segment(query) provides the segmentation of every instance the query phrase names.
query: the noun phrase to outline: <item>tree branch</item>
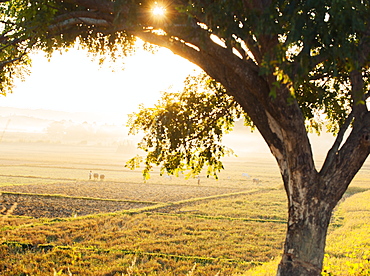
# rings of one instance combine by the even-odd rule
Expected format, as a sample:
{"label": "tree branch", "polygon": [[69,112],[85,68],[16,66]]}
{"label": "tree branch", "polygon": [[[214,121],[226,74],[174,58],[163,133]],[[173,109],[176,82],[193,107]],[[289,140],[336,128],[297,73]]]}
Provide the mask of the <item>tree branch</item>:
{"label": "tree branch", "polygon": [[352,110],[353,111],[349,114],[344,123],[341,127],[334,143],[330,150],[329,150],[324,163],[320,171],[320,175],[326,175],[328,171],[336,157],[337,154],[340,146],[342,144],[345,132],[347,131],[354,117],[354,111]]}
{"label": "tree branch", "polygon": [[73,11],[64,14],[58,15],[60,16],[55,17],[55,22],[60,22],[73,18],[85,18],[98,19],[102,19],[111,22],[114,20],[114,16],[112,14],[108,14],[100,12],[90,11]]}
{"label": "tree branch", "polygon": [[60,31],[68,27],[74,26],[78,24],[94,25],[95,26],[103,27],[107,28],[112,26],[111,23],[103,19],[99,19],[87,17],[79,17],[77,18],[70,18],[50,26],[48,29],[51,32],[55,32]]}
{"label": "tree branch", "polygon": [[190,43],[199,47],[199,51],[186,45],[186,41],[178,40],[164,36],[158,36],[148,32],[136,32],[135,35],[146,41],[169,49],[184,58],[200,66],[210,76],[224,85],[227,90],[227,94],[234,97],[243,109],[253,120],[257,127],[268,143],[269,145],[273,145],[277,149],[282,149],[281,142],[274,133],[269,126],[269,122],[265,110],[271,110],[271,102],[269,102],[270,97],[268,96],[269,90],[267,83],[262,77],[258,75],[258,69],[254,63],[253,66],[237,57],[224,48],[211,41],[209,37],[200,37],[196,38],[192,37]]}

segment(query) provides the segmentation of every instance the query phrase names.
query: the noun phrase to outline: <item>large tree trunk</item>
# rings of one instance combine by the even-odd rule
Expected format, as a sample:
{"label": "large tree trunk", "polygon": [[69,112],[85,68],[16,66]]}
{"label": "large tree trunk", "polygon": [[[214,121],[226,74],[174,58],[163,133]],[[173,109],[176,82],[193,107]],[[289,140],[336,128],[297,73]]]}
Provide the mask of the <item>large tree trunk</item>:
{"label": "large tree trunk", "polygon": [[[329,153],[321,172],[317,172],[313,165],[312,154],[310,150],[309,143],[305,143],[305,139],[299,140],[288,137],[285,141],[287,152],[286,157],[275,155],[280,167],[288,200],[288,214],[289,212],[287,231],[282,260],[279,265],[277,275],[282,276],[320,276],[322,269],[327,231],[333,210],[356,174],[362,166],[368,156],[370,141],[369,137],[368,116],[362,119],[355,127],[340,150],[336,150],[336,154]],[[272,148],[273,153],[277,150]]]}
{"label": "large tree trunk", "polygon": [[[321,275],[327,231],[331,216],[334,204],[329,204],[328,201],[333,201],[333,199],[326,199],[318,194],[308,193],[307,189],[302,189],[300,194],[294,194],[289,196],[289,212],[288,225],[283,256],[279,266],[277,275],[286,276],[316,276]],[[312,183],[312,186],[317,185],[317,183]]]}

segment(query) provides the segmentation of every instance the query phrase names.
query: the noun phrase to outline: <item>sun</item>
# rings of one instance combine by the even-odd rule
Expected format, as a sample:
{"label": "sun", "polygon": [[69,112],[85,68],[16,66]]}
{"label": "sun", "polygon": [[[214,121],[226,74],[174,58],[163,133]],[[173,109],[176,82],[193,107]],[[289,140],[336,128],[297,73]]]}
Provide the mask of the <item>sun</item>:
{"label": "sun", "polygon": [[164,16],[166,12],[166,9],[164,7],[158,6],[156,5],[152,10],[152,14],[155,16]]}

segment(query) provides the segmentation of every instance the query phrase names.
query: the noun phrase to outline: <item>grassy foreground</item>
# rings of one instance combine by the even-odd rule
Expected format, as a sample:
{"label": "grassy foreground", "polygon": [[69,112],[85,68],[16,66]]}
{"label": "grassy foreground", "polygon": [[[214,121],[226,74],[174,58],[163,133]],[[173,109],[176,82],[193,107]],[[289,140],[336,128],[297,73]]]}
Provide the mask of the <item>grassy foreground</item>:
{"label": "grassy foreground", "polygon": [[[1,149],[0,163],[0,251],[0,276],[52,275],[111,276],[134,275],[195,275],[199,276],[218,275],[275,275],[282,250],[286,226],[286,198],[276,164],[269,159],[251,158],[236,162],[229,160],[218,181],[202,177],[200,185],[193,179],[177,178],[172,180],[155,173],[147,183],[143,183],[140,171],[128,171],[123,168],[122,159],[113,148],[82,148],[73,146],[53,147],[49,145],[36,150],[22,145],[13,148],[7,145]],[[344,200],[335,212],[329,232],[325,262],[324,275],[369,275],[370,236],[369,209],[369,178],[370,166],[366,165],[357,175]],[[105,174],[105,181],[88,181],[87,177],[90,170]],[[253,183],[252,178],[258,178],[261,183]],[[250,173],[250,178],[245,177],[243,173]]]}
{"label": "grassy foreground", "polygon": [[323,275],[370,275],[370,195],[370,191],[366,191],[352,196],[343,202],[338,208],[336,212],[335,217],[340,225],[338,228],[332,229],[327,241],[326,255]]}
{"label": "grassy foreground", "polygon": [[[29,218],[4,217],[2,223],[2,233],[0,257],[0,275],[51,275],[55,271],[61,275],[229,275],[240,273],[275,258],[280,252],[284,234],[285,198],[281,190],[264,190],[254,193],[248,193],[219,198],[212,198],[208,200],[183,202],[175,210],[172,203],[171,208],[145,209],[124,213],[104,214],[77,218],[33,220]],[[276,208],[272,218],[261,213],[260,206],[256,203],[261,199],[268,201],[267,205]],[[220,208],[220,206],[239,206],[240,212],[230,213],[230,208]]]}
{"label": "grassy foreground", "polygon": [[[143,210],[129,213],[116,213],[64,219],[36,219],[21,217],[3,216],[1,220],[0,275],[174,275],[274,275],[284,239],[285,225],[285,198],[282,190],[265,190],[254,193],[185,204],[175,211],[163,209],[147,211]],[[327,251],[323,275],[370,275],[370,223],[369,219],[370,207],[368,203],[370,199],[370,191],[355,194],[341,203],[334,216],[327,243]],[[268,215],[267,208],[274,211]],[[266,209],[261,209],[261,202]]]}

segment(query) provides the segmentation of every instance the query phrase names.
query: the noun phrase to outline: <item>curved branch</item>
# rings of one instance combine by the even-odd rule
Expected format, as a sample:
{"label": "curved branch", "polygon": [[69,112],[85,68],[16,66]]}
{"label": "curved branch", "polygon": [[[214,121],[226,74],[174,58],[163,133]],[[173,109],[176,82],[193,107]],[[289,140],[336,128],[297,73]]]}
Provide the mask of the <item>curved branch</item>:
{"label": "curved branch", "polygon": [[[283,158],[287,155],[286,150],[282,138],[278,135],[281,122],[276,117],[276,112],[272,112],[275,104],[268,95],[270,91],[266,81],[259,75],[255,64],[249,64],[234,55],[227,49],[221,47],[210,40],[201,40],[202,44],[199,51],[189,47],[177,40],[171,42],[165,38],[155,37],[149,33],[143,34],[138,34],[138,36],[151,43],[168,48],[177,54],[200,66],[210,76],[223,84],[226,89],[228,94],[232,96],[252,119],[259,131],[266,141],[278,162],[283,162]],[[275,123],[272,130],[271,121],[272,119]],[[267,109],[274,115],[267,114]],[[306,135],[304,128],[301,135]],[[286,106],[286,100],[284,97],[283,101]],[[198,44],[193,39],[192,43]]]}
{"label": "curved branch", "polygon": [[84,24],[97,26],[102,27],[112,27],[111,23],[103,19],[98,19],[87,17],[79,17],[77,18],[73,18],[67,19],[51,26],[47,29],[51,32],[55,32],[59,30],[60,31],[68,27],[74,26],[78,24]]}
{"label": "curved branch", "polygon": [[18,61],[28,53],[25,52],[23,53],[19,56],[9,60],[1,61],[0,64],[0,69],[3,69],[7,64],[16,63],[14,62]]}
{"label": "curved branch", "polygon": [[353,126],[351,133],[333,160],[331,166],[326,173],[321,175],[324,179],[324,183],[328,183],[330,182],[334,184],[327,190],[327,193],[338,197],[337,200],[339,200],[358,171],[360,169],[370,153],[370,112],[367,112],[361,119],[359,123]]}
{"label": "curved branch", "polygon": [[353,111],[349,114],[344,123],[341,127],[334,143],[330,150],[329,150],[324,163],[321,170],[320,171],[320,175],[324,175],[326,174],[333,163],[338,153],[339,148],[343,141],[344,136],[350,125],[353,120],[354,116],[354,111],[352,110]]}
{"label": "curved branch", "polygon": [[111,14],[104,13],[100,12],[90,11],[74,11],[63,14],[59,15],[60,16],[55,17],[55,22],[60,22],[73,18],[83,18],[102,19],[112,22],[114,20],[114,16]]}

